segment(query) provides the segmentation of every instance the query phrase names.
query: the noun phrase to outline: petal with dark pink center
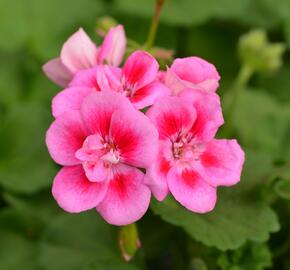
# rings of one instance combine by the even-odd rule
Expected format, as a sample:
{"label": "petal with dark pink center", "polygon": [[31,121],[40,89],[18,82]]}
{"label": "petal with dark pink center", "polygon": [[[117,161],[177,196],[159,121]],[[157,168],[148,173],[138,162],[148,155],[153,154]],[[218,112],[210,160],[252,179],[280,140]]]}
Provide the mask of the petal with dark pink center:
{"label": "petal with dark pink center", "polygon": [[147,112],[146,114],[151,120],[154,124],[159,132],[159,138],[164,139],[168,138],[172,136],[176,136],[179,134],[188,132],[194,123],[196,118],[196,113],[194,108],[190,103],[185,100],[178,97],[164,97],[158,99]]}
{"label": "petal with dark pink center", "polygon": [[207,93],[203,91],[189,89],[191,90],[184,90],[180,95],[183,99],[191,103],[195,109],[197,114],[196,116],[196,120],[191,128],[191,132],[195,138],[195,142],[204,142],[209,141],[213,139],[218,129],[224,122],[222,111],[219,98],[215,93]]}
{"label": "petal with dark pink center", "polygon": [[89,130],[91,134],[99,134],[103,136],[108,135],[112,114],[117,110],[125,111],[130,110],[128,111],[134,110],[133,106],[130,103],[127,98],[120,94],[112,91],[101,91],[93,93],[85,98],[82,104],[81,108],[81,112],[82,118],[85,124]]}
{"label": "petal with dark pink center", "polygon": [[[130,55],[126,61],[123,68],[123,73],[125,80],[125,86],[129,87],[129,88],[139,89],[152,82],[157,78],[159,65],[155,58],[148,53],[143,51],[136,51]],[[130,89],[128,90],[134,90]]]}
{"label": "petal with dark pink center", "polygon": [[51,125],[48,130],[46,134],[46,143],[50,154],[53,159],[57,163],[61,165],[68,166],[79,164],[80,162],[75,156],[76,151],[82,147],[84,141],[88,135],[87,131],[82,122],[79,111],[70,111],[72,112],[65,113],[58,117]]}
{"label": "petal with dark pink center", "polygon": [[217,196],[215,187],[210,186],[207,182],[203,180],[199,173],[195,171],[190,168],[172,168],[167,176],[169,189],[174,197],[178,202],[189,210],[194,212],[201,213],[205,213],[211,211],[215,207]]}
{"label": "petal with dark pink center", "polygon": [[67,68],[70,72],[74,73],[80,70],[89,68],[95,66],[97,63],[97,49],[95,44],[91,40],[82,28],[81,28],[71,36],[64,44],[62,48],[60,58],[62,62]]}
{"label": "petal with dark pink center", "polygon": [[150,191],[147,186],[143,182],[144,178],[144,174],[142,172],[135,168],[124,165],[117,165],[115,169],[113,178],[109,182],[108,190],[105,197],[101,203],[97,206],[97,210],[108,223],[115,225],[126,225],[135,222],[141,218],[145,213],[149,207],[150,199]]}
{"label": "petal with dark pink center", "polygon": [[54,117],[57,117],[61,115],[66,112],[73,110],[80,110],[81,105],[85,97],[94,92],[95,91],[91,88],[85,87],[72,87],[65,89],[57,94],[53,99],[52,102],[52,113]]}
{"label": "petal with dark pink center", "polygon": [[145,179],[144,181],[146,185],[148,185],[153,194],[156,199],[160,201],[164,200],[167,195],[168,195],[169,191],[167,183],[167,175],[170,170],[172,166],[171,161],[172,157],[170,157],[171,153],[171,143],[168,139],[168,141],[160,141],[159,148],[159,152],[157,156],[155,161],[152,161],[151,165],[146,171]]}
{"label": "petal with dark pink center", "polygon": [[158,144],[158,133],[156,129],[149,119],[142,113],[134,109],[130,110],[120,110],[115,112],[112,117],[110,129],[110,137],[120,153],[121,161],[129,165],[145,168],[149,166],[154,158],[157,152]]}
{"label": "petal with dark pink center", "polygon": [[151,83],[133,92],[133,95],[129,98],[132,103],[136,109],[142,109],[153,104],[154,104],[157,98],[165,96],[169,96],[171,93],[170,89],[165,86],[165,85],[161,83],[156,81],[156,82]]}
{"label": "petal with dark pink center", "polygon": [[53,196],[61,208],[68,212],[73,213],[77,213],[91,209],[97,206],[103,199],[107,191],[108,182],[96,183],[92,183],[86,178],[85,174],[81,165],[77,165],[79,166],[64,167],[59,171],[54,180],[52,188],[52,192]]}
{"label": "petal with dark pink center", "polygon": [[239,145],[236,140],[213,140],[205,145],[206,147],[203,153],[200,157],[201,164],[203,168],[204,179],[212,186],[230,186],[235,184],[240,181],[241,173],[244,161],[244,153]]}

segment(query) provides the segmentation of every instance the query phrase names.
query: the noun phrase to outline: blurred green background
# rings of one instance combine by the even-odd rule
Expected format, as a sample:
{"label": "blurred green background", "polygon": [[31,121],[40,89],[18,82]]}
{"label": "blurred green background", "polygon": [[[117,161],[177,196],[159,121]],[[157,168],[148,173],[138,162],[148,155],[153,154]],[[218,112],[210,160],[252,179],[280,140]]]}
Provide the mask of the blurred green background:
{"label": "blurred green background", "polygon": [[[50,193],[50,186],[58,168],[50,159],[44,143],[45,132],[52,120],[50,109],[51,98],[60,90],[43,75],[40,67],[48,60],[57,56],[64,41],[81,26],[99,43],[96,33],[96,19],[108,14],[125,26],[127,36],[141,43],[145,41],[154,8],[154,0],[0,0],[0,270],[132,270],[137,269],[200,270],[211,269],[234,270],[290,269],[290,174],[289,170],[290,148],[290,0],[167,0],[161,18],[156,45],[169,49],[174,49],[177,57],[196,55],[202,57],[215,64],[222,77],[219,93],[224,103],[233,90],[233,85],[241,65],[237,52],[238,40],[241,35],[253,28],[265,29],[271,42],[284,42],[286,47],[282,67],[275,72],[255,73],[239,97],[233,115],[233,135],[238,138],[246,153],[246,163],[241,183],[233,188],[220,188],[219,201],[214,213],[199,215],[188,212],[180,207],[170,197],[162,204],[152,201],[151,209],[138,224],[142,248],[130,264],[123,262],[118,250],[117,229],[104,223],[95,211],[76,215],[67,214],[57,207]],[[226,130],[222,130],[220,136],[227,134]]]}

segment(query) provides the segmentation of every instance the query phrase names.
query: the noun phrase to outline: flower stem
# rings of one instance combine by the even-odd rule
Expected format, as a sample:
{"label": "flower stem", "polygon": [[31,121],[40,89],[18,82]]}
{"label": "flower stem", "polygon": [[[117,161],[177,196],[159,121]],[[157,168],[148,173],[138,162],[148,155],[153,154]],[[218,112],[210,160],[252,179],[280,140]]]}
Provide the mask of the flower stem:
{"label": "flower stem", "polygon": [[152,48],[152,47],[154,44],[157,31],[159,23],[160,18],[161,10],[164,4],[165,0],[156,0],[155,8],[155,12],[153,17],[152,20],[148,35],[147,40],[145,46],[147,50]]}
{"label": "flower stem", "polygon": [[251,67],[247,65],[243,65],[240,70],[234,83],[232,90],[230,98],[229,103],[226,110],[226,119],[228,123],[227,128],[228,126],[228,132],[224,135],[228,136],[231,136],[233,131],[233,116],[235,112],[239,99],[242,93],[246,87],[250,79],[254,72],[254,71]]}

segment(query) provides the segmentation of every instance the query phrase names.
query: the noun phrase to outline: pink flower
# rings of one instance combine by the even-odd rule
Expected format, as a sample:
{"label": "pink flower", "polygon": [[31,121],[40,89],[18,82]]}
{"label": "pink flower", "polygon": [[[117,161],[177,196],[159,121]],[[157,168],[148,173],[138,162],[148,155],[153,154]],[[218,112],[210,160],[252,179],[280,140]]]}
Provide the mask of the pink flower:
{"label": "pink flower", "polygon": [[155,58],[148,53],[143,51],[136,51],[129,56],[124,65],[123,69],[117,72],[108,66],[101,66],[97,67],[97,81],[99,86],[102,91],[113,91],[120,92],[129,99],[136,109],[142,109],[153,104],[158,97],[170,94],[170,90],[165,85],[158,81],[158,72],[159,66]]}
{"label": "pink flower", "polygon": [[72,213],[81,212],[95,207],[107,222],[116,225],[124,225],[134,222],[142,217],[148,208],[150,200],[150,191],[144,183],[144,174],[139,168],[147,168],[156,155],[158,143],[158,134],[156,129],[145,115],[134,109],[128,100],[120,94],[111,91],[109,92],[95,92],[85,98],[81,105],[80,111],[71,111],[63,114],[54,121],[47,132],[46,141],[49,152],[55,162],[64,166],[57,175],[54,180],[52,191],[54,197],[60,206],[65,210]]}
{"label": "pink flower", "polygon": [[167,97],[159,100],[148,110],[147,115],[155,125],[159,132],[159,152],[155,160],[147,171],[146,180],[154,195],[159,200],[163,200],[170,191],[177,201],[190,210],[194,212],[202,213],[210,211],[214,208],[216,201],[216,187],[221,185],[226,186],[234,185],[239,181],[244,160],[244,153],[238,144],[235,140],[213,139],[218,129],[223,123],[223,119],[218,96],[199,90],[194,91],[190,90],[184,90],[180,97]]}
{"label": "pink flower", "polygon": [[52,59],[43,66],[43,70],[47,76],[49,78],[57,84],[64,87],[68,85],[76,72],[82,70],[91,68],[98,64],[107,63],[114,66],[118,66],[121,62],[125,52],[126,42],[125,32],[124,31],[123,26],[119,25],[118,26],[111,28],[104,40],[102,46],[97,49],[97,47],[87,35],[82,28],[81,28],[68,39],[64,44],[59,58]]}
{"label": "pink flower", "polygon": [[184,89],[189,89],[187,88],[196,89],[203,89],[207,92],[214,92],[218,89],[220,77],[216,69],[213,65],[206,61],[198,57],[187,57],[185,58],[179,58],[175,59],[172,65],[167,71],[165,78],[165,84],[174,92],[172,93],[176,95]]}
{"label": "pink flower", "polygon": [[52,113],[54,117],[57,117],[63,113],[72,110],[79,110],[84,98],[95,91],[113,91],[118,92],[125,96],[129,99],[136,109],[142,109],[153,104],[157,97],[159,97],[170,94],[170,90],[162,83],[158,81],[158,63],[150,54],[141,51],[137,51],[131,54],[125,63],[123,69],[107,65],[101,65],[88,69],[77,72],[67,88],[62,91],[55,96],[52,103]]}
{"label": "pink flower", "polygon": [[[58,93],[52,100],[52,113],[55,118],[71,110],[80,110],[81,105],[85,97],[97,91],[101,91],[97,81],[96,73],[97,71],[97,66],[89,69],[78,71],[73,78],[69,84],[67,88]],[[112,73],[117,73],[119,77],[121,71],[119,68],[113,67],[109,67]]]}

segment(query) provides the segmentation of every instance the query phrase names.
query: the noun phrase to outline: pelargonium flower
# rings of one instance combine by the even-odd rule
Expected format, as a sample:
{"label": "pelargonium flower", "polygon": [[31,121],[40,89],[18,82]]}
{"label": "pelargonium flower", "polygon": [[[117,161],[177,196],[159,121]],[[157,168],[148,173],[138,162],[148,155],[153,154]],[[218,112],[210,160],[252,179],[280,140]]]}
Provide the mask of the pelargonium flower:
{"label": "pelargonium flower", "polygon": [[158,97],[165,95],[169,95],[171,92],[164,84],[159,81],[159,65],[153,56],[146,52],[142,51],[134,51],[128,58],[124,64],[123,68],[116,72],[116,70],[108,66],[97,66],[97,81],[101,90],[106,91],[113,91],[120,92],[129,99],[136,109],[142,109],[153,104]]}
{"label": "pelargonium flower", "polygon": [[56,117],[69,110],[78,110],[84,98],[93,92],[98,91],[114,91],[126,96],[137,109],[142,109],[153,104],[157,97],[159,97],[170,94],[171,92],[165,85],[157,80],[159,65],[153,56],[143,51],[136,51],[130,55],[126,61],[123,68],[119,68],[107,65],[99,65],[95,67],[77,72],[73,79],[70,83],[68,88],[65,89],[55,96],[52,103],[52,112],[55,118]]}
{"label": "pelargonium flower", "polygon": [[139,168],[147,168],[156,155],[158,140],[157,130],[146,116],[135,109],[125,97],[112,91],[106,92],[95,92],[85,98],[81,105],[80,111],[74,110],[64,113],[54,121],[47,132],[46,141],[49,152],[56,163],[64,166],[55,177],[52,189],[53,196],[61,207],[68,212],[78,213],[95,207],[106,221],[115,225],[124,225],[134,222],[142,217],[148,208],[150,200],[150,191],[144,183],[144,174]]}
{"label": "pelargonium flower", "polygon": [[173,63],[169,69],[168,69],[164,79],[165,83],[173,92],[176,95],[184,89],[197,89],[204,90],[207,92],[214,92],[218,89],[220,77],[214,65],[201,58],[197,57],[187,57],[185,58],[179,58],[175,59]]}
{"label": "pelargonium flower", "polygon": [[214,208],[216,201],[216,187],[234,185],[239,181],[244,160],[244,153],[240,147],[236,140],[215,139],[214,137],[218,129],[223,123],[223,119],[218,96],[207,93],[202,90],[197,90],[193,91],[189,89],[182,92],[180,96],[165,97],[159,100],[148,110],[147,115],[155,125],[159,132],[159,152],[155,160],[147,171],[146,178],[146,182],[150,187],[155,197],[159,200],[163,200],[170,191],[176,200],[188,209],[195,212],[202,213],[210,211]]}
{"label": "pelargonium flower", "polygon": [[124,30],[122,25],[118,25],[118,26],[111,28],[104,40],[102,45],[98,48],[92,41],[82,28],[81,28],[66,41],[63,46],[59,58],[52,59],[43,66],[43,70],[47,76],[49,78],[57,84],[63,87],[66,87],[72,79],[76,72],[96,66],[98,64],[106,63],[113,66],[119,66],[124,56],[126,45],[126,39]]}

